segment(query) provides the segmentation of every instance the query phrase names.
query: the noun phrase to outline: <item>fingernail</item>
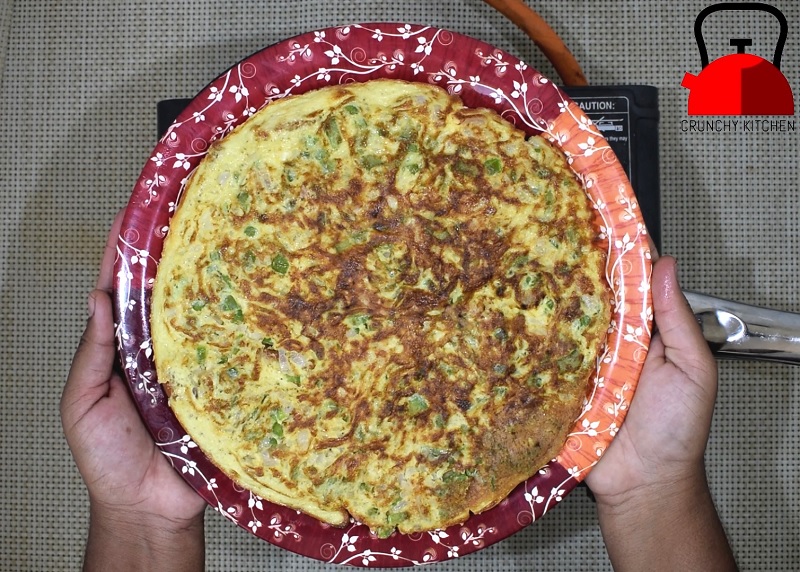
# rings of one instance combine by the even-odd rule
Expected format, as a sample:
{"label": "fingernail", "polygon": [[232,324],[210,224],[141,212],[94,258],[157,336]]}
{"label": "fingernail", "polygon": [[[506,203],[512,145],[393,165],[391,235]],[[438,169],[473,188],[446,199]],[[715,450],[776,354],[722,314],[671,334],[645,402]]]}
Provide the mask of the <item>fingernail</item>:
{"label": "fingernail", "polygon": [[96,301],[95,298],[94,293],[90,293],[88,297],[87,303],[88,315],[89,318],[92,318],[95,312]]}

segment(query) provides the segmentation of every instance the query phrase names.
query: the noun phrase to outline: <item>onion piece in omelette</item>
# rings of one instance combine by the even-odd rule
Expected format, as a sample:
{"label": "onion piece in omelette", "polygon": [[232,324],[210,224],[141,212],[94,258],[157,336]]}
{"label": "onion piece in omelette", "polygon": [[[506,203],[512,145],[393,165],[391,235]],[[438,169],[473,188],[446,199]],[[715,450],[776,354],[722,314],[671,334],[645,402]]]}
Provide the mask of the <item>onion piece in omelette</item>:
{"label": "onion piece in omelette", "polygon": [[610,320],[610,294],[590,203],[561,152],[539,136],[530,138],[491,110],[469,108],[439,87],[390,79],[324,88],[271,103],[210,148],[190,180],[170,226],[154,286],[151,322],[157,372],[177,418],[201,449],[233,481],[265,499],[302,511],[332,525],[344,525],[351,516],[382,536],[445,528],[495,505],[558,453],[583,403]]}

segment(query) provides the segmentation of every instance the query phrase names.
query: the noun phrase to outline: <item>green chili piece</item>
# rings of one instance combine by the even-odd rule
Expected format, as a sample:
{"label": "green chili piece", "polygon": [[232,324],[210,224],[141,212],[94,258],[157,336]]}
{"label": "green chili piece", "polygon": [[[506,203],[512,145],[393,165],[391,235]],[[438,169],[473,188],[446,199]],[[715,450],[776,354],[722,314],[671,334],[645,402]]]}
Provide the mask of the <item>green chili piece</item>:
{"label": "green chili piece", "polygon": [[369,239],[369,235],[367,231],[358,231],[338,243],[334,247],[336,252],[341,253],[358,244],[365,244]]}
{"label": "green chili piece", "polygon": [[370,329],[370,315],[365,313],[363,314],[355,314],[348,317],[348,323],[352,326],[356,333],[360,333],[362,328],[367,331],[371,330]]}
{"label": "green chili piece", "polygon": [[499,158],[493,157],[484,162],[484,167],[488,175],[492,175],[497,174],[502,170],[502,163]]}
{"label": "green chili piece", "polygon": [[333,413],[339,412],[339,407],[336,402],[329,398],[326,398],[323,402],[321,412],[323,415],[327,415]]}
{"label": "green chili piece", "polygon": [[281,423],[288,419],[288,415],[282,409],[278,408],[270,411],[270,415],[271,419],[275,422]]}
{"label": "green chili piece", "polygon": [[289,268],[289,262],[285,255],[279,253],[272,257],[271,267],[274,271],[280,274],[284,275],[288,272]]}
{"label": "green chili piece", "polygon": [[529,257],[526,255],[518,255],[512,262],[512,266],[515,268],[519,268],[523,266],[529,262]]}
{"label": "green chili piece", "polygon": [[583,361],[583,357],[577,349],[574,349],[568,354],[558,359],[557,363],[559,371],[563,373],[577,370],[581,365]]}
{"label": "green chili piece", "polygon": [[326,137],[333,147],[338,147],[342,142],[342,135],[335,117],[329,116],[323,124],[323,129]]}
{"label": "green chili piece", "polygon": [[408,142],[416,138],[417,134],[413,127],[414,126],[408,126],[403,127],[398,136],[399,139],[403,141]]}
{"label": "green chili piece", "polygon": [[249,210],[250,206],[250,195],[246,192],[240,192],[237,196],[237,200],[246,214]]}
{"label": "green chili piece", "polygon": [[577,232],[575,228],[568,228],[565,233],[567,241],[571,244],[573,244],[577,243],[578,237]]}
{"label": "green chili piece", "polygon": [[408,519],[409,515],[407,511],[391,513],[387,514],[387,522],[390,526],[394,526]]}
{"label": "green chili piece", "polygon": [[453,165],[453,171],[457,173],[465,175],[470,177],[474,177],[478,175],[478,168],[473,164],[461,158],[458,158]]}
{"label": "green chili piece", "polygon": [[544,378],[541,376],[536,374],[532,374],[527,381],[528,386],[534,386],[540,388],[544,386],[545,382]]}
{"label": "green chili piece", "polygon": [[410,415],[415,416],[423,412],[429,408],[429,405],[425,397],[417,393],[413,393],[409,398],[407,404],[407,410]]}
{"label": "green chili piece", "polygon": [[506,386],[496,386],[492,388],[492,391],[495,396],[499,398],[504,398],[508,391],[508,389]]}
{"label": "green chili piece", "polygon": [[197,346],[196,351],[197,359],[198,363],[204,363],[207,357],[207,348],[204,346]]}
{"label": "green chili piece", "polygon": [[227,295],[223,301],[221,305],[221,310],[228,312],[233,312],[233,320],[235,323],[239,323],[243,322],[243,313],[241,308],[236,300],[231,295]]}
{"label": "green chili piece", "polygon": [[222,311],[234,311],[241,308],[233,296],[227,295],[223,301],[221,307]]}
{"label": "green chili piece", "polygon": [[227,288],[232,289],[233,287],[232,281],[231,281],[230,277],[225,274],[221,272],[217,272],[217,275]]}
{"label": "green chili piece", "polygon": [[250,225],[248,225],[244,230],[244,234],[249,237],[254,237],[256,234],[256,228]]}
{"label": "green chili piece", "polygon": [[243,260],[246,267],[249,267],[254,265],[256,261],[256,257],[254,252],[249,249],[243,254]]}
{"label": "green chili piece", "polygon": [[363,155],[360,160],[361,166],[368,170],[383,164],[383,160],[379,156],[373,155]]}
{"label": "green chili piece", "polygon": [[469,477],[468,473],[450,470],[443,474],[442,479],[445,483],[461,482],[466,481]]}

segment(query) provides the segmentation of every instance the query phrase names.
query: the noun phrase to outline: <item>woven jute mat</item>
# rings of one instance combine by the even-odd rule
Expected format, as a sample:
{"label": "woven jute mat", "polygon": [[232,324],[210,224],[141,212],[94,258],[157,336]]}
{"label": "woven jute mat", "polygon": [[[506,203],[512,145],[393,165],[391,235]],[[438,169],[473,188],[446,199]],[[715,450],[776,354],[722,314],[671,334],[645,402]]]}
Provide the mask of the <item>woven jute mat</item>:
{"label": "woven jute mat", "polygon": [[[0,350],[3,356],[0,415],[0,511],[0,570],[77,570],[80,566],[88,522],[88,498],[61,432],[57,402],[86,317],[86,295],[94,283],[105,237],[115,212],[124,205],[156,138],[156,102],[166,98],[190,96],[238,60],[266,46],[299,33],[340,24],[382,21],[432,24],[477,37],[515,55],[551,77],[553,70],[524,34],[481,1],[230,1],[194,0],[167,3],[151,0],[94,2],[9,0],[0,3],[0,124],[4,125],[0,159],[0,199],[4,224],[0,225]],[[706,2],[539,0],[529,2],[563,37],[595,84],[647,84],[660,88],[660,144],[663,250],[678,257],[684,288],[781,310],[800,311],[798,287],[800,248],[798,166],[800,135],[792,131],[700,132],[687,129],[687,91],[679,86],[685,71],[697,73],[701,65],[691,28]],[[720,368],[720,391],[706,459],[713,495],[742,570],[795,570],[800,559],[799,461],[800,368],[754,362],[724,362]],[[472,555],[433,566],[442,570],[610,570],[592,500],[579,488],[540,521],[504,541]],[[329,567],[260,540],[209,510],[207,518],[208,570],[275,571],[323,570]],[[771,59],[778,28],[766,15],[725,13],[705,26],[711,60],[730,52],[730,37],[754,38],[750,51]],[[791,25],[781,67],[796,93],[800,93],[800,4],[775,0]]]}

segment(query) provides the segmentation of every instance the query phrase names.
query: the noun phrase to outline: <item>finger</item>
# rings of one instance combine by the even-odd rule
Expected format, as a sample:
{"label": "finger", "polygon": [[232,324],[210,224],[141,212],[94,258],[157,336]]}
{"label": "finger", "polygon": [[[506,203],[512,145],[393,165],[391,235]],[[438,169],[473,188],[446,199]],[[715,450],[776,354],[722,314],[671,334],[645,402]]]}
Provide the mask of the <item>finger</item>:
{"label": "finger", "polygon": [[677,265],[675,259],[665,255],[654,264],[652,281],[654,310],[656,325],[664,345],[666,358],[680,368],[705,369],[704,363],[712,367],[714,362],[693,312],[681,290],[677,276]]}
{"label": "finger", "polygon": [[650,250],[651,258],[653,262],[657,261],[660,257],[658,250],[650,234],[648,232],[647,237],[648,245]]}
{"label": "finger", "polygon": [[75,422],[99,400],[107,394],[116,352],[114,342],[112,306],[109,294],[103,290],[96,289],[90,293],[88,303],[91,314],[74,357],[62,395],[61,408],[65,423],[68,421]]}
{"label": "finger", "polygon": [[125,211],[124,207],[117,213],[110,229],[105,248],[96,285],[97,289],[103,290],[110,292],[112,288],[113,272],[114,263],[116,256],[117,243],[119,236]]}

